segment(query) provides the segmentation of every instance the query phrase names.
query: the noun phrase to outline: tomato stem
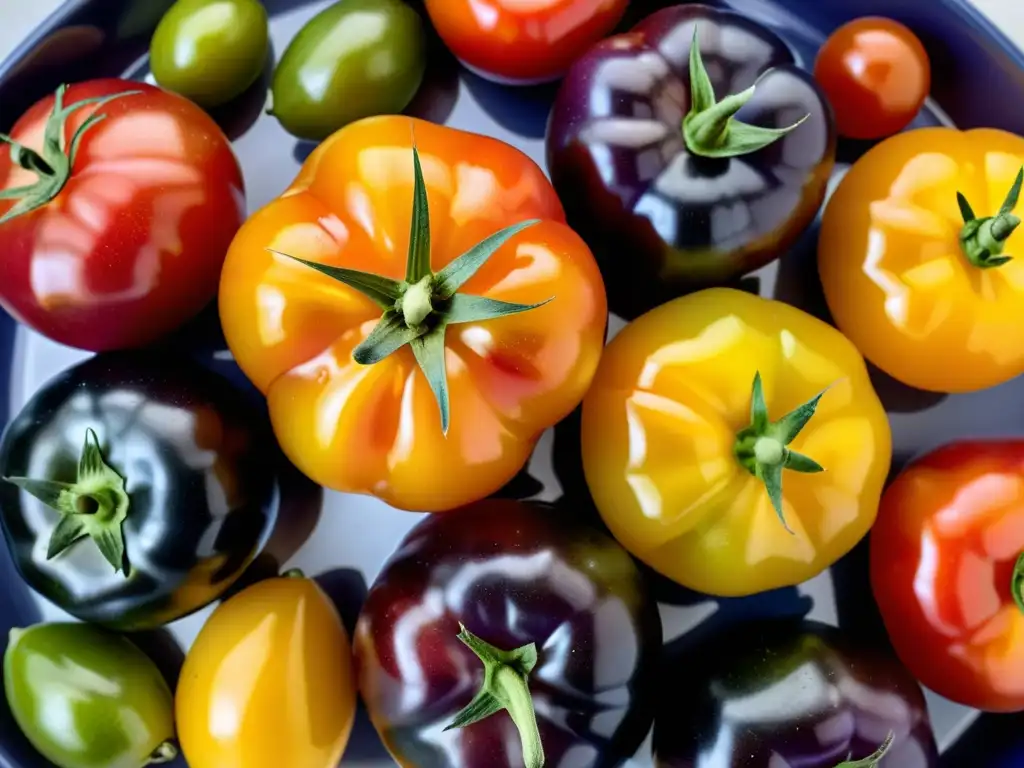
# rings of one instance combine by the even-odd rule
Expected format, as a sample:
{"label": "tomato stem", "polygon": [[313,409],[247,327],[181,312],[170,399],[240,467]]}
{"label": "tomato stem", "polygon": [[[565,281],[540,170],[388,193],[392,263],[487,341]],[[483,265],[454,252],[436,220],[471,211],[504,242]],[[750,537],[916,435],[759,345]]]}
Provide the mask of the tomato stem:
{"label": "tomato stem", "polygon": [[95,112],[86,119],[73,134],[70,143],[66,141],[66,124],[72,114],[83,107],[90,106],[100,107],[115,99],[142,93],[138,91],[128,91],[107,96],[85,99],[66,106],[63,101],[67,86],[62,84],[56,90],[53,110],[45,126],[42,152],[38,152],[21,144],[9,136],[0,133],[0,142],[10,145],[12,161],[22,168],[37,174],[37,181],[26,186],[0,190],[0,200],[16,200],[15,204],[0,217],[0,224],[45,205],[58,195],[71,177],[73,167],[82,138],[87,132],[104,119],[105,115]]}
{"label": "tomato stem", "polygon": [[[752,99],[756,91],[757,83],[740,93],[727,96],[718,102],[711,82],[701,56],[698,39],[698,26],[695,24],[690,52],[689,69],[691,88],[691,107],[683,121],[683,134],[686,147],[695,155],[713,158],[735,157],[762,149],[788,134],[809,118],[807,114],[791,125],[783,128],[768,128],[744,123],[734,118],[738,111]],[[761,77],[769,75],[770,70]]]}
{"label": "tomato stem", "polygon": [[457,292],[504,244],[521,231],[536,224],[537,220],[523,221],[500,230],[478,243],[435,273],[430,268],[430,235],[428,199],[417,147],[412,145],[414,172],[413,208],[405,280],[399,280],[369,273],[302,260],[277,251],[271,252],[315,270],[363,294],[382,309],[381,319],[371,332],[353,351],[353,359],[362,366],[377,363],[408,344],[438,403],[442,433],[447,434],[450,423],[450,410],[445,361],[445,336],[447,325],[481,322],[535,309],[553,299],[533,304],[519,304]]}
{"label": "tomato stem", "polygon": [[168,740],[161,743],[153,752],[150,756],[146,764],[163,764],[171,762],[177,758],[179,751],[175,741]]}
{"label": "tomato stem", "polygon": [[91,428],[86,430],[85,442],[80,455],[76,481],[72,483],[49,480],[37,480],[24,477],[3,478],[62,515],[51,534],[47,554],[47,560],[56,557],[84,537],[90,537],[115,571],[130,575],[123,534],[123,524],[130,510],[130,499],[126,489],[126,479],[105,462],[96,434]]}
{"label": "tomato stem", "polygon": [[1015,563],[1011,578],[1011,591],[1015,602],[1019,610],[1024,614],[1024,551],[1018,557]]}
{"label": "tomato stem", "polygon": [[964,225],[959,236],[962,250],[966,258],[975,266],[983,269],[997,267],[1009,262],[1013,257],[1003,254],[1005,243],[1021,223],[1021,219],[1013,213],[1018,202],[1024,177],[1024,166],[1019,171],[997,214],[989,217],[978,218],[964,195],[957,191],[957,199]]}
{"label": "tomato stem", "polygon": [[876,768],[889,751],[894,743],[895,736],[894,732],[890,731],[877,750],[870,755],[862,759],[857,760],[853,760],[852,756],[835,766],[835,768]]}
{"label": "tomato stem", "polygon": [[282,578],[287,578],[298,579],[305,578],[305,574],[301,569],[297,568],[293,568],[286,571],[282,574]]}
{"label": "tomato stem", "polygon": [[823,471],[822,467],[812,459],[787,448],[812,417],[826,389],[775,422],[769,420],[760,373],[756,372],[753,383],[751,402],[751,424],[739,432],[734,447],[734,454],[741,465],[764,483],[773,507],[783,526],[788,532],[793,533],[786,521],[782,505],[782,476],[784,468],[804,473],[815,473]]}
{"label": "tomato stem", "polygon": [[460,623],[459,639],[474,652],[484,665],[484,680],[480,689],[469,704],[461,710],[444,730],[467,727],[488,717],[503,709],[508,712],[520,735],[525,768],[542,768],[545,758],[534,708],[528,685],[528,678],[539,658],[534,643],[509,651],[504,651],[495,647],[473,634]]}

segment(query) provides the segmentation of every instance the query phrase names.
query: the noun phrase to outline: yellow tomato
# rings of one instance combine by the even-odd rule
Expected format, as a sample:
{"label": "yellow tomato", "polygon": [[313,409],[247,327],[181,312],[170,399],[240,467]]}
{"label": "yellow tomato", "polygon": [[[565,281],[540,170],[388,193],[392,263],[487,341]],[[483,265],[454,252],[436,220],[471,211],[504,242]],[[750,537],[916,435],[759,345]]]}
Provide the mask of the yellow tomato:
{"label": "yellow tomato", "polygon": [[[746,595],[810,579],[850,550],[872,526],[891,458],[891,436],[886,414],[870,383],[865,364],[853,345],[835,329],[792,306],[731,289],[710,289],[679,298],[645,314],[626,327],[607,348],[583,407],[582,438],[585,477],[604,521],[624,546],[659,572],[692,589],[723,596]],[[769,494],[774,480],[778,508]]]}
{"label": "yellow tomato", "polygon": [[190,768],[336,768],[348,740],[356,704],[349,638],[333,605],[314,581],[298,576],[271,579],[254,585],[222,604],[206,623],[189,652],[181,674],[176,697],[176,712],[179,740]]}
{"label": "yellow tomato", "polygon": [[898,134],[875,146],[854,164],[833,195],[824,214],[818,250],[818,264],[825,295],[836,324],[872,363],[907,385],[930,391],[965,392],[995,386],[1024,372],[1024,257],[1024,235],[1017,229],[1015,180],[1024,162],[1024,138],[990,128],[963,132],[948,128],[926,128]]}

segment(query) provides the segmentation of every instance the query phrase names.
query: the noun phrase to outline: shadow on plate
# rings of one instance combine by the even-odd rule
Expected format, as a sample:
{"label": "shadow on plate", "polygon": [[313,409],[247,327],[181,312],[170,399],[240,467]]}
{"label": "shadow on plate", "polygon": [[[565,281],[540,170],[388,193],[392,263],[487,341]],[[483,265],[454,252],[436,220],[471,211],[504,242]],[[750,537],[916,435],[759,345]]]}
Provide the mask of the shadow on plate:
{"label": "shadow on plate", "polygon": [[367,596],[368,588],[364,575],[360,571],[350,568],[336,568],[317,575],[313,578],[334,604],[351,639],[359,614]]}
{"label": "shadow on plate", "polygon": [[209,110],[209,113],[219,125],[230,140],[235,141],[245,134],[263,114],[266,105],[276,59],[273,43],[270,42],[263,70],[259,78],[244,92],[229,102]]}
{"label": "shadow on plate", "polygon": [[529,86],[512,86],[495,83],[463,68],[461,78],[480,107],[496,122],[507,130],[528,139],[544,139],[548,118],[559,83],[551,83]]}
{"label": "shadow on plate", "polygon": [[176,690],[182,667],[185,660],[185,653],[170,631],[165,628],[130,633],[124,635],[151,659],[160,671],[172,691]]}

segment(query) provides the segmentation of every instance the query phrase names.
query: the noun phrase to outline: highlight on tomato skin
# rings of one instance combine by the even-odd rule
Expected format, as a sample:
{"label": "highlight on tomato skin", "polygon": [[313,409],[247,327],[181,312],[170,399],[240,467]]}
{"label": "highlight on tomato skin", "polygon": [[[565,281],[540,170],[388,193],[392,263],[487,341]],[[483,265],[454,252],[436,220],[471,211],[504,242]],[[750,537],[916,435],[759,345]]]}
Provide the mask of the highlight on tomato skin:
{"label": "highlight on tomato skin", "polygon": [[436,30],[446,45],[462,63],[477,74],[500,83],[515,85],[535,84],[557,79],[590,47],[612,32],[625,13],[629,0],[495,0],[484,5],[470,0],[425,0],[427,11]]}
{"label": "highlight on tomato skin", "polygon": [[840,135],[852,139],[877,139],[892,135],[906,128],[919,113],[930,91],[931,71],[928,53],[914,32],[896,20],[880,17],[864,17],[849,22],[833,32],[819,51],[814,64],[814,77],[827,96],[835,115],[837,129]]}
{"label": "highlight on tomato skin", "polygon": [[447,511],[497,492],[523,468],[542,432],[567,416],[581,402],[602,354],[608,313],[604,282],[588,246],[564,222],[563,208],[542,169],[522,151],[495,139],[402,116],[387,116],[356,121],[335,133],[312,153],[290,188],[251,217],[230,246],[222,275],[219,308],[225,338],[241,371],[266,395],[276,438],[290,461],[319,485],[345,492],[368,494],[402,510]]}
{"label": "highlight on tomato skin", "polygon": [[941,447],[910,464],[886,490],[871,538],[870,567],[872,588],[892,644],[904,663],[923,684],[948,699],[985,711],[1014,713],[1024,710],[1024,560],[1024,439],[996,439],[957,442]]}
{"label": "highlight on tomato skin", "polygon": [[[230,143],[213,119],[191,101],[147,83],[109,78],[64,85],[26,111],[10,131],[11,142],[0,141],[0,306],[20,322],[58,343],[90,351],[106,351],[147,346],[168,335],[196,316],[214,298],[226,250],[245,218],[244,181]],[[64,137],[63,146],[44,142],[45,129]]]}
{"label": "highlight on tomato skin", "polygon": [[350,640],[334,605],[317,583],[296,570],[254,584],[220,605],[207,620],[186,656],[174,699],[180,747],[190,768],[283,768],[336,768],[348,742],[354,720],[356,701]]}

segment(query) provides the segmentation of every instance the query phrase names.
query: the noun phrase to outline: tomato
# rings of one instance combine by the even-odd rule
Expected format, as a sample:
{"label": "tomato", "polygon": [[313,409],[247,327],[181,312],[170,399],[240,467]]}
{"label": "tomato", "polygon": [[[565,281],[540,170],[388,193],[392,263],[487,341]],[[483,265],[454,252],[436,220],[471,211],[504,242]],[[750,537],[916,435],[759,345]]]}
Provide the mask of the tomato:
{"label": "tomato", "polygon": [[49,761],[60,768],[140,768],[146,764],[167,762],[175,758],[172,693],[154,663],[127,639],[88,624],[55,623],[12,630],[4,659],[4,682],[7,699],[16,722],[34,747]]}
{"label": "tomato", "polygon": [[190,768],[336,768],[351,733],[356,703],[350,640],[333,604],[313,580],[294,574],[257,583],[220,605],[203,627],[185,658],[175,699],[179,741]]}
{"label": "tomato", "polygon": [[426,7],[435,28],[446,45],[467,67],[488,78],[507,83],[535,83],[557,79],[592,45],[610,33],[622,18],[627,6],[627,0],[496,0],[482,6],[471,0],[426,0]]}
{"label": "tomato", "polygon": [[[108,79],[77,83],[34,105],[11,130],[16,152],[0,152],[0,305],[18,320],[59,343],[95,351],[146,345],[191,319],[214,297],[224,255],[245,214],[242,174],[227,139],[209,116],[189,101],[145,83]],[[44,143],[44,130],[54,139]]]}
{"label": "tomato", "polygon": [[344,0],[327,8],[308,22],[289,44],[275,70],[271,87],[272,105],[270,111],[287,131],[300,138],[321,141],[343,126],[364,117],[402,112],[412,100],[421,85],[426,68],[426,37],[424,24],[419,14],[400,0]]}
{"label": "tomato", "polygon": [[1024,251],[1024,238],[1018,232],[1017,202],[1024,151],[1024,138],[990,128],[963,132],[949,128],[924,128],[895,135],[874,147],[852,166],[829,201],[823,217],[818,248],[818,265],[825,296],[835,322],[869,360],[893,377],[913,387],[937,392],[964,392],[992,387],[1024,373],[1024,261],[1006,258]]}
{"label": "tomato", "polygon": [[1024,710],[1024,461],[1024,440],[963,441],[942,447],[913,463],[887,488],[871,538],[870,560],[872,588],[894,648],[914,675],[933,691],[960,703],[988,711],[1007,712]]}
{"label": "tomato", "polygon": [[879,17],[864,17],[850,22],[835,30],[819,51],[814,67],[814,76],[832,104],[839,134],[854,139],[876,139],[894,134],[906,127],[919,112],[930,91],[931,75],[929,57],[922,43],[910,29],[893,20]]}
{"label": "tomato", "polygon": [[732,289],[707,289],[662,305],[629,324],[610,342],[583,405],[581,438],[584,473],[599,512],[615,537],[634,555],[677,583],[712,595],[747,595],[808,580],[848,552],[870,529],[890,463],[891,435],[885,411],[872,387],[864,361],[847,339],[832,327],[792,306]]}
{"label": "tomato", "polygon": [[161,20],[151,41],[150,66],[158,85],[184,96],[205,107],[218,106],[238,96],[257,80],[263,70],[269,47],[268,13],[259,0],[177,0]]}
{"label": "tomato", "polygon": [[225,336],[239,366],[266,396],[278,441],[292,462],[318,483],[338,490],[373,494],[398,508],[431,511],[450,509],[496,492],[522,469],[542,431],[565,417],[578,404],[590,383],[603,347],[607,305],[601,275],[587,246],[566,226],[558,199],[540,168],[524,154],[500,141],[404,117],[381,117],[355,122],[318,146],[285,194],[252,216],[232,244],[223,273],[219,307]]}

